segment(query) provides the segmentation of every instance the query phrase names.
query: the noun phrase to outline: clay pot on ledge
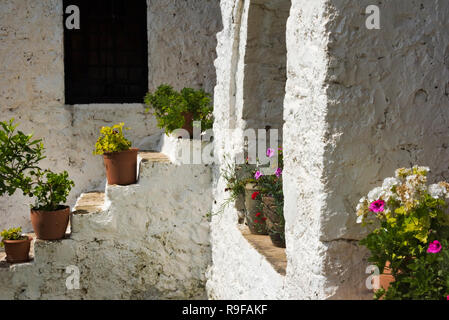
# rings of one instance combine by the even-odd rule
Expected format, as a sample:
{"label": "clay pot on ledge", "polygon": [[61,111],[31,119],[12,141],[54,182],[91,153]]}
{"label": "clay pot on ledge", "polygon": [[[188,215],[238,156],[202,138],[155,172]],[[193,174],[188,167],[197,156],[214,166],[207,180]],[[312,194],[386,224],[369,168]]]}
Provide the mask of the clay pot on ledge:
{"label": "clay pot on ledge", "polygon": [[235,207],[237,211],[238,215],[238,222],[239,224],[243,224],[244,223],[245,215],[245,198],[243,194],[239,194],[235,201]]}
{"label": "clay pot on ledge", "polygon": [[[387,291],[391,283],[395,281],[395,279],[393,275],[391,273],[390,264],[387,260],[383,273],[377,276],[378,277],[379,289],[382,288]],[[376,288],[373,290],[376,291]]]}
{"label": "clay pot on ledge", "polygon": [[135,184],[137,179],[137,158],[139,149],[135,148],[130,148],[129,150],[121,151],[120,152],[104,153],[104,163],[106,170],[107,180],[109,185],[126,185]]}
{"label": "clay pot on ledge", "polygon": [[282,248],[286,248],[285,239],[285,230],[283,225],[281,225],[281,220],[276,210],[276,206],[274,197],[265,196],[262,198],[263,206],[263,215],[267,218],[266,223],[269,235],[272,242],[274,246]]}
{"label": "clay pot on ledge", "polygon": [[3,240],[6,256],[6,261],[9,263],[24,263],[29,261],[29,254],[31,242],[34,239],[30,236],[25,236],[24,235],[25,239],[19,240]]}
{"label": "clay pot on ledge", "polygon": [[254,184],[250,183],[245,186],[245,205],[246,209],[245,216],[246,224],[248,225],[249,229],[252,234],[263,235],[268,235],[266,224],[266,222],[256,215],[261,212],[260,207],[260,200],[253,200],[252,197],[253,193],[258,191]]}
{"label": "clay pot on ledge", "polygon": [[33,209],[31,211],[31,220],[35,234],[37,239],[46,240],[59,240],[64,238],[69,221],[70,215],[70,207],[66,206],[60,206],[58,210],[52,211],[37,210]]}
{"label": "clay pot on ledge", "polygon": [[184,112],[181,114],[184,118],[184,124],[182,128],[183,129],[187,131],[188,131],[191,140],[193,137],[193,118],[194,116],[192,112]]}

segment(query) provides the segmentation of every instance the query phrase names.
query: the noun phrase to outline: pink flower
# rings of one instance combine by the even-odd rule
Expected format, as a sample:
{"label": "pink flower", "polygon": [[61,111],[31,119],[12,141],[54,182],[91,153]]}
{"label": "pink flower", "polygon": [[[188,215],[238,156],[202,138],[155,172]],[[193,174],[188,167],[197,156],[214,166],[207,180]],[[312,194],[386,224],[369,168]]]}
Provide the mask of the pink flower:
{"label": "pink flower", "polygon": [[275,175],[279,178],[282,173],[282,168],[277,168],[276,172],[275,170]]}
{"label": "pink flower", "polygon": [[257,171],[254,176],[257,181],[262,175],[263,177],[263,174],[259,171]]}
{"label": "pink flower", "polygon": [[275,150],[271,148],[268,148],[267,151],[267,157],[271,158],[272,157],[274,156],[275,152]]}
{"label": "pink flower", "polygon": [[447,297],[447,300],[449,300],[449,294]]}
{"label": "pink flower", "polygon": [[369,207],[369,210],[375,213],[383,212],[384,210],[385,201],[381,200],[377,200],[377,201],[372,202]]}
{"label": "pink flower", "polygon": [[427,250],[428,253],[438,253],[440,252],[442,248],[441,243],[437,240],[436,240],[429,244],[429,248]]}

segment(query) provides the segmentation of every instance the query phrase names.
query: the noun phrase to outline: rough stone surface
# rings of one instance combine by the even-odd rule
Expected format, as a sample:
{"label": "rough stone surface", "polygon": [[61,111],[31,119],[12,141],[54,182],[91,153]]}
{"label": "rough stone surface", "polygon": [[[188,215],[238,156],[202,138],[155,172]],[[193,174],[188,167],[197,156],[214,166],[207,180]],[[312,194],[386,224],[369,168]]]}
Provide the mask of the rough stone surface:
{"label": "rough stone surface", "polygon": [[[31,0],[5,0],[0,2],[0,108],[2,121],[14,117],[20,124],[19,128],[25,132],[34,132],[36,138],[43,138],[47,156],[43,165],[57,171],[67,170],[76,184],[67,203],[73,205],[78,196],[85,191],[104,187],[105,176],[101,157],[91,155],[101,126],[123,122],[133,129],[126,134],[135,145],[139,145],[146,137],[160,133],[153,115],[144,113],[145,106],[138,104],[80,105],[70,106],[64,105],[63,16],[62,0],[35,1]],[[215,70],[213,66],[216,43],[215,33],[221,28],[219,1],[198,0],[194,1],[182,1],[148,0],[149,74],[149,89],[153,90],[163,81],[178,87],[186,86],[205,89],[211,93],[215,83]],[[25,230],[32,230],[29,218],[29,201],[18,192],[12,197],[0,197],[0,229],[21,225]]]}
{"label": "rough stone surface", "polygon": [[[128,186],[107,186],[106,194],[92,193],[81,195],[71,219],[71,234],[69,238],[58,241],[46,241],[36,240],[34,252],[35,258],[33,262],[0,269],[0,299],[194,299],[205,298],[205,274],[210,261],[209,223],[207,217],[212,201],[210,167],[201,165],[179,166],[169,162],[167,158],[142,154],[140,165],[140,176],[137,184]],[[66,286],[66,279],[71,275],[65,273],[67,266],[77,266],[80,272],[80,290],[69,290]]]}
{"label": "rough stone surface", "polygon": [[[233,205],[225,208],[221,213],[220,208],[228,195],[225,191],[225,183],[219,172],[226,164],[224,158],[226,154],[228,161],[234,161],[237,154],[241,152],[244,145],[242,134],[247,125],[242,116],[245,108],[244,79],[247,24],[250,8],[250,1],[222,1],[221,5],[223,21],[223,30],[218,34],[217,57],[215,64],[217,71],[217,84],[215,88],[214,109],[215,122],[214,127],[214,153],[216,164],[214,168],[214,196],[216,203],[213,208],[214,212],[211,223],[212,266],[207,275],[208,280],[207,285],[208,297],[212,299],[278,299],[284,297],[284,283],[285,277],[278,273],[269,261],[249,243],[238,228],[238,213]],[[282,119],[277,119],[280,124]]]}
{"label": "rough stone surface", "polygon": [[186,1],[180,0],[171,1],[161,0],[147,0],[148,6],[148,16],[149,26],[148,30],[149,40],[149,65],[150,69],[149,78],[150,88],[154,88],[163,83],[169,83],[178,90],[184,87],[202,88],[207,92],[212,93],[215,85],[215,70],[212,63],[215,58],[216,34],[222,28],[220,14],[219,0],[190,0]]}
{"label": "rough stone surface", "polygon": [[[398,167],[415,164],[431,166],[431,181],[448,177],[447,160],[448,118],[444,110],[449,102],[447,93],[448,65],[448,31],[449,4],[444,1],[399,1],[378,3],[381,13],[381,30],[368,30],[365,26],[367,1],[335,0],[292,0],[286,33],[287,53],[287,80],[284,104],[284,193],[285,197],[287,272],[283,279],[273,274],[270,268],[259,267],[257,278],[247,282],[246,277],[236,278],[235,269],[241,274],[252,274],[253,263],[241,260],[242,244],[239,240],[236,209],[228,208],[211,222],[213,264],[208,275],[208,291],[213,298],[241,297],[243,292],[257,290],[253,297],[307,299],[369,299],[373,295],[365,287],[367,260],[367,252],[356,244],[365,233],[355,222],[355,207],[359,198]],[[245,99],[245,83],[254,75],[246,73],[245,59],[250,57],[251,48],[258,40],[261,50],[266,43],[262,35],[252,36],[251,4],[260,9],[260,1],[221,1],[223,29],[218,36],[216,67],[217,71],[217,85],[215,89],[215,154],[218,165],[214,172],[214,194],[217,210],[226,197],[224,181],[219,177],[224,155],[228,154],[231,162],[244,146],[242,135],[245,124],[243,111],[251,99]],[[256,26],[270,34],[259,13]],[[264,125],[262,119],[254,118],[254,126]],[[245,251],[244,258],[254,258]],[[260,279],[270,279],[268,286]],[[264,111],[256,108],[251,112]],[[271,290],[283,287],[282,291]]]}

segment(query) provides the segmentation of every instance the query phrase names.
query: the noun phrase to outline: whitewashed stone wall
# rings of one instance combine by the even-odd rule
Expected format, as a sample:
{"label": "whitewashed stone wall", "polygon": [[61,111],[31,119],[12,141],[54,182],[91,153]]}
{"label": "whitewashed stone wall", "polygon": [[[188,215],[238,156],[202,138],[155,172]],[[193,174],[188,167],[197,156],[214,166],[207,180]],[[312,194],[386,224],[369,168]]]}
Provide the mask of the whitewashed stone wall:
{"label": "whitewashed stone wall", "polygon": [[[448,120],[449,39],[448,32],[449,4],[445,1],[398,1],[381,3],[381,30],[367,30],[365,9],[371,1],[331,0],[293,0],[287,25],[287,82],[284,106],[284,143],[285,159],[284,184],[288,267],[285,278],[273,273],[273,269],[250,249],[237,230],[237,213],[232,207],[212,220],[212,265],[208,275],[208,296],[215,298],[241,298],[251,291],[253,299],[369,299],[373,295],[365,288],[367,253],[356,244],[365,232],[355,222],[355,207],[359,198],[387,176],[392,175],[395,168],[414,164],[427,165],[432,168],[432,181],[448,177]],[[215,92],[215,143],[217,160],[221,163],[223,153],[237,154],[242,145],[239,130],[233,136],[223,133],[225,128],[240,127],[239,111],[244,102],[240,101],[241,79],[245,77],[239,65],[245,44],[248,1],[230,0],[221,2],[224,27],[218,38],[217,81]],[[220,178],[218,165],[215,174],[215,196],[217,209],[225,196],[224,183]]]}
{"label": "whitewashed stone wall", "polygon": [[[210,165],[179,165],[169,162],[155,162],[144,160],[140,164],[140,176],[137,184],[126,186],[107,186],[105,203],[95,212],[73,215],[71,221],[71,236],[67,239],[56,241],[46,241],[36,240],[34,247],[34,261],[24,264],[13,265],[9,267],[0,266],[0,299],[181,299],[205,299],[206,270],[210,263],[209,223],[207,215],[210,211],[212,202],[211,177]],[[68,266],[78,267],[79,273],[79,289],[72,289],[66,286],[66,281],[73,273],[65,273]]]}
{"label": "whitewashed stone wall", "polygon": [[[80,193],[104,184],[104,171],[101,157],[91,155],[101,126],[122,122],[133,129],[126,134],[134,144],[138,146],[145,137],[160,133],[153,115],[144,113],[145,106],[138,104],[82,105],[68,106],[64,104],[63,23],[62,0],[6,0],[0,2],[0,120],[7,120],[13,117],[20,123],[19,128],[26,133],[33,132],[36,138],[43,138],[47,153],[44,165],[56,171],[67,170],[76,185],[71,194],[68,202],[72,205]],[[204,89],[211,92],[215,84],[215,70],[213,66],[216,43],[215,33],[222,27],[218,1],[199,0],[195,1],[182,1],[148,0],[149,62],[149,89],[153,89],[162,82],[167,82],[178,88],[185,86]],[[0,229],[20,225],[26,230],[31,230],[29,219],[29,199],[23,198],[19,191],[14,197],[0,197]]]}
{"label": "whitewashed stone wall", "polygon": [[[234,161],[235,155],[242,151],[243,145],[242,133],[247,124],[242,118],[243,110],[245,103],[243,90],[245,63],[246,36],[249,7],[249,1],[222,1],[221,5],[223,21],[223,29],[218,35],[217,59],[215,63],[217,71],[217,85],[215,89],[215,96],[214,153],[217,165],[214,172],[214,190],[215,204],[213,208],[214,212],[219,211],[221,204],[228,195],[225,191],[225,183],[220,176],[220,171],[224,164],[223,156],[228,155],[228,161]],[[208,280],[207,284],[208,296],[212,299],[278,299],[283,297],[284,277],[277,273],[264,257],[259,254],[246,240],[237,228],[238,220],[238,214],[234,207],[230,206],[221,213],[212,216],[211,228],[212,264],[207,275]],[[235,130],[229,133],[230,128]]]}

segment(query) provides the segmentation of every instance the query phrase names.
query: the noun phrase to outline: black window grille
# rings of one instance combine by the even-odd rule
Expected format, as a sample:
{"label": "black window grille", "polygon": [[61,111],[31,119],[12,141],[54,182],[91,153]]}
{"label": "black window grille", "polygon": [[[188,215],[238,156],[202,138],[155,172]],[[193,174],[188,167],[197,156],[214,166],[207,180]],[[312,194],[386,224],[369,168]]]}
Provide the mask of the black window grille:
{"label": "black window grille", "polygon": [[[65,92],[66,104],[111,103],[142,103],[144,95],[148,90],[148,64],[147,13],[146,0],[63,0],[64,12]],[[65,14],[65,8],[70,5],[76,5],[80,10],[80,29],[66,29],[65,20],[70,14]]]}

